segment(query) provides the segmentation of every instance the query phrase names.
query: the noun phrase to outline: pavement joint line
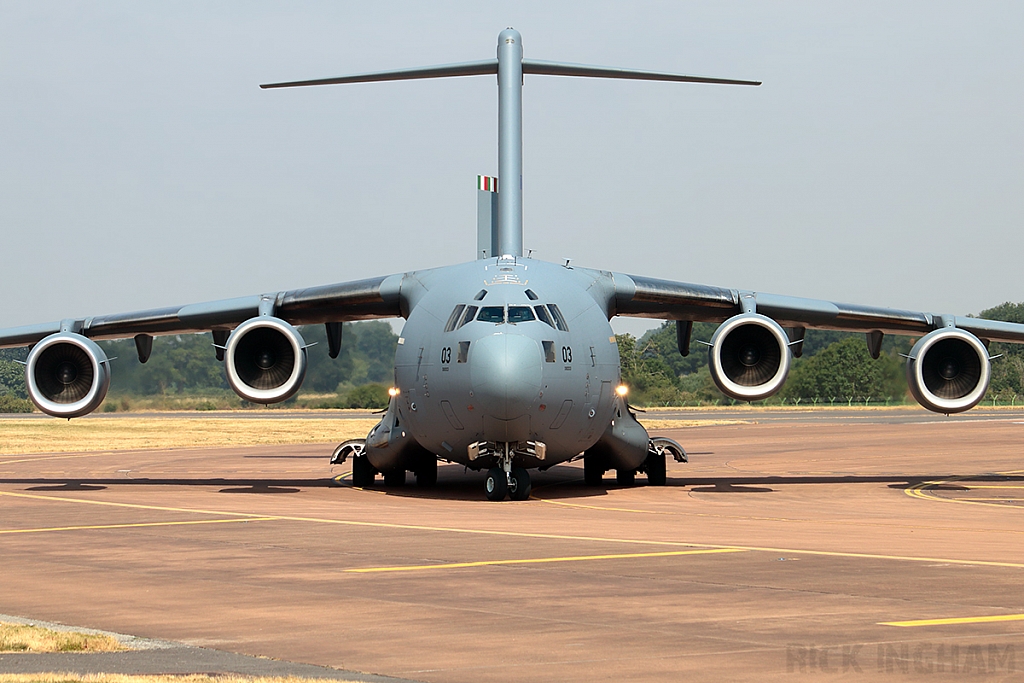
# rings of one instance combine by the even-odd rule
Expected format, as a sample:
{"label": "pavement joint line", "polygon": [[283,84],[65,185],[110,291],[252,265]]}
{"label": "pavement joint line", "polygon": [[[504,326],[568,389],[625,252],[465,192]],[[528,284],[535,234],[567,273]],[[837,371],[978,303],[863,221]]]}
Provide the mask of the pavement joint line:
{"label": "pavement joint line", "polygon": [[468,562],[402,566],[397,566],[345,569],[346,573],[372,573],[416,571],[467,568],[490,566],[551,563],[605,560],[665,557],[746,552],[745,550],[728,548],[713,548],[707,549],[638,553],[594,555],[515,559],[475,561]]}
{"label": "pavement joint line", "polygon": [[217,524],[265,521],[277,521],[272,517],[259,517],[255,518],[238,518],[214,520],[200,520],[178,521],[109,524],[103,525],[89,525],[20,529],[0,529],[0,535],[5,535],[52,532],[87,530],[100,530],[130,528]]}
{"label": "pavement joint line", "polygon": [[575,508],[599,510],[603,511],[622,512],[657,515],[672,515],[678,513],[659,511],[643,510],[605,506],[598,506],[565,502],[536,497],[531,495],[531,499],[541,502],[556,505]]}
{"label": "pavement joint line", "polygon": [[34,457],[20,457],[14,460],[4,460],[0,461],[0,465],[19,464],[17,463],[46,461],[59,459],[76,458],[94,457],[106,455],[113,455],[109,450],[107,451],[80,453],[71,452],[67,453],[24,454],[12,454],[9,456],[0,456],[1,457],[28,456],[36,456]]}
{"label": "pavement joint line", "polygon": [[593,542],[619,544],[696,548],[730,549],[802,555],[932,563],[940,563],[1024,569],[1024,563],[880,554],[738,545],[712,544],[699,542],[631,539],[486,529],[476,529],[334,519],[287,515],[277,515],[148,505],[30,494],[0,491],[0,496],[140,509],[239,517],[330,524],[345,526],[478,535]]}
{"label": "pavement joint line", "polygon": [[988,623],[1018,621],[1024,621],[1024,614],[1013,614],[1009,615],[1001,615],[970,617],[959,617],[916,620],[889,622],[878,622],[877,625],[882,625],[900,627],[914,627],[944,625],[951,625],[981,623]]}
{"label": "pavement joint line", "polygon": [[971,490],[976,489],[1024,489],[1024,485],[970,485],[968,488]]}
{"label": "pavement joint line", "polygon": [[[542,498],[531,495],[531,500],[567,507],[605,511],[720,519],[737,519],[749,521],[762,521],[792,523],[810,523],[843,526],[894,528],[904,528],[946,531],[961,531],[1024,534],[1023,530],[971,528],[944,526],[874,523],[862,521],[854,522],[835,520],[813,520],[797,518],[748,515],[743,516],[687,511],[651,511],[573,503]],[[553,486],[561,484],[560,482],[544,486]],[[1017,501],[1021,499],[999,499]],[[932,500],[931,496],[922,499]],[[534,491],[544,487],[536,487]],[[976,498],[970,500],[986,500]],[[949,500],[936,498],[936,500]]]}

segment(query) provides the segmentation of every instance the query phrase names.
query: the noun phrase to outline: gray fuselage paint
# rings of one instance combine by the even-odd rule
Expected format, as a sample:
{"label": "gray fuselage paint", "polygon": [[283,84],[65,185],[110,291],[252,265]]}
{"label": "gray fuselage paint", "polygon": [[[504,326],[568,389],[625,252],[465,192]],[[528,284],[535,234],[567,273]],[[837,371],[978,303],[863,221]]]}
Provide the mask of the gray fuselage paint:
{"label": "gray fuselage paint", "polygon": [[[477,468],[488,463],[469,460],[467,447],[474,442],[540,441],[547,445],[545,461],[523,462],[529,466],[546,466],[571,459],[595,443],[612,420],[615,398],[614,388],[620,381],[619,355],[610,324],[608,305],[615,293],[609,273],[572,268],[521,258],[509,259],[493,258],[407,275],[413,299],[396,354],[395,379],[399,395],[392,400],[403,424],[420,445],[446,459]],[[538,318],[518,323],[472,320],[453,330],[444,331],[454,308],[460,304],[487,307],[527,306],[536,313],[536,307],[555,303],[565,320],[567,330],[560,330]],[[546,356],[543,342],[554,343],[555,363]],[[460,363],[459,346],[468,342],[470,347]],[[487,292],[482,300],[475,300],[481,291]],[[562,415],[563,406],[573,406]]]}

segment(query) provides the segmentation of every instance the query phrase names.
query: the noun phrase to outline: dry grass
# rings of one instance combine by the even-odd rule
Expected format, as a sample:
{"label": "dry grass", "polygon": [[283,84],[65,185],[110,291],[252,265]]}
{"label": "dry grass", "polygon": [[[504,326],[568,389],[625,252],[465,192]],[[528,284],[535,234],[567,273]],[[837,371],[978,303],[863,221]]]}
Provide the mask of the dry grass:
{"label": "dry grass", "polygon": [[[327,418],[239,418],[228,415],[190,416],[94,418],[71,420],[28,418],[9,418],[0,420],[0,455],[15,455],[35,453],[78,452],[180,448],[299,444],[306,443],[336,443],[352,438],[363,438],[377,422],[376,418],[331,419]],[[752,413],[751,420],[715,419],[712,413],[690,419],[661,419],[653,412],[638,418],[651,431],[713,425],[746,424],[757,417]]]}
{"label": "dry grass", "polygon": [[57,631],[37,626],[5,623],[0,623],[0,652],[54,653],[59,652],[113,652],[127,649],[116,639],[107,635],[82,633],[70,631]]}
{"label": "dry grass", "polygon": [[57,419],[15,418],[0,420],[0,455],[65,452],[268,445],[310,443],[336,443],[347,439],[364,437],[378,420],[372,418],[362,419],[261,419],[255,418],[237,419],[218,417],[145,418],[141,417],[97,418],[66,421]]}
{"label": "dry grass", "polygon": [[[799,405],[790,403],[783,405],[779,404],[749,403],[738,403],[734,405],[668,406],[649,406],[641,408],[646,414],[655,415],[660,412],[708,413],[712,414],[716,412],[747,412],[754,414],[765,412],[802,412],[838,410],[848,411],[857,410],[866,412],[877,411],[894,411],[920,408],[916,403],[896,403],[888,406],[879,404],[871,404],[866,406],[862,403],[855,402],[849,406],[844,399],[831,406],[828,401],[820,402],[816,405],[809,402],[803,402]],[[984,405],[985,408],[991,408],[991,405]],[[998,407],[1012,408],[1007,405]],[[1021,409],[1024,405],[1015,407]]]}
{"label": "dry grass", "polygon": [[247,677],[235,675],[205,675],[201,674],[181,675],[145,675],[99,674],[82,675],[69,673],[37,673],[33,674],[0,674],[0,683],[355,683],[330,679],[314,679],[294,677]]}
{"label": "dry grass", "polygon": [[685,428],[705,426],[719,426],[728,425],[751,424],[755,421],[756,415],[749,420],[725,419],[715,419],[710,416],[706,418],[690,419],[663,419],[655,417],[651,418],[640,415],[637,420],[652,434],[660,430]]}

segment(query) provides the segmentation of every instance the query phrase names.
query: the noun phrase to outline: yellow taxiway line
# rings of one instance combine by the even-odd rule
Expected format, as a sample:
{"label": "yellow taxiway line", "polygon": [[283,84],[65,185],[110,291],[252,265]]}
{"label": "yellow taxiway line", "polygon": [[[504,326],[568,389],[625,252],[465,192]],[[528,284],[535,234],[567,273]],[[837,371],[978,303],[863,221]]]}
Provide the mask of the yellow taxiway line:
{"label": "yellow taxiway line", "polygon": [[726,548],[716,548],[714,549],[705,549],[643,553],[615,554],[536,558],[480,561],[423,565],[362,568],[356,568],[343,570],[348,573],[365,573],[402,572],[428,570],[467,568],[489,566],[552,563],[642,558],[668,557],[692,555],[748,552],[740,549]]}
{"label": "yellow taxiway line", "polygon": [[[933,494],[937,487],[946,484],[957,484],[963,481],[971,481],[967,476],[945,480],[938,480],[919,483],[905,489],[904,493],[913,498],[924,500],[958,504],[997,507],[1005,509],[1012,508],[1024,508],[1018,505],[1008,505],[996,502],[990,502],[986,499],[948,498]],[[1017,485],[965,485],[966,490],[979,489],[1016,489],[1024,487]],[[996,473],[1005,476],[1019,475],[1018,471]],[[1015,499],[1005,499],[1011,501]]]}
{"label": "yellow taxiway line", "polygon": [[254,518],[207,520],[173,521],[159,522],[110,524],[104,525],[87,525],[21,529],[0,529],[0,535],[21,534],[53,532],[87,530],[97,530],[131,528],[218,524],[263,521],[275,521],[274,517],[256,517]]}
{"label": "yellow taxiway line", "polygon": [[1003,615],[930,619],[890,622],[878,622],[878,625],[883,625],[901,627],[911,627],[964,624],[1004,622],[1015,621],[1024,621],[1024,614],[1013,614],[1009,615]]}

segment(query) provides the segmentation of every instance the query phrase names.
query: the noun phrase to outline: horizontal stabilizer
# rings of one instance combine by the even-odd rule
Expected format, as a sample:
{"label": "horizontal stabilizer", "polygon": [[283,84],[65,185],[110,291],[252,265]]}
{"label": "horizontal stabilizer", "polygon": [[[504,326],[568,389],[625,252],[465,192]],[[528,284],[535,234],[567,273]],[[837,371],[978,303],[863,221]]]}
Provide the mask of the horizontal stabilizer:
{"label": "horizontal stabilizer", "polygon": [[[523,74],[624,79],[639,80],[759,86],[761,81],[738,80],[607,67],[525,59],[521,61]],[[259,87],[265,89],[320,85],[407,80],[497,74],[499,65],[496,59],[489,60],[376,72],[310,80],[264,84]]]}
{"label": "horizontal stabilizer", "polygon": [[760,81],[739,80],[635,70],[622,68],[594,66],[566,63],[523,59],[522,64],[523,74],[529,74],[642,80],[718,84],[746,85],[757,86],[761,85]]}
{"label": "horizontal stabilizer", "polygon": [[498,64],[496,59],[489,60],[385,71],[311,80],[262,84],[261,88],[265,89],[304,86],[404,80],[497,74]]}

